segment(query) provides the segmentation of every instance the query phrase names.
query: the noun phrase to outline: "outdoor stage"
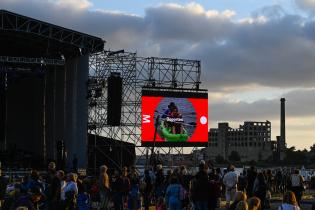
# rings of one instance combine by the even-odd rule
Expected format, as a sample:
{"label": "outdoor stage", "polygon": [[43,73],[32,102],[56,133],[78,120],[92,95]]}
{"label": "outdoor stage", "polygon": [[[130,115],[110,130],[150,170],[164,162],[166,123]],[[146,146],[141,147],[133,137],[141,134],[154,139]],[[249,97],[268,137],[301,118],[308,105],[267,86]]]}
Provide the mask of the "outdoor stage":
{"label": "outdoor stage", "polygon": [[[89,54],[102,51],[105,43],[102,39],[20,15],[1,10],[0,15],[0,97],[0,150],[15,153],[15,158],[29,157],[32,162],[41,165],[50,159],[57,160],[57,143],[63,142],[69,165],[74,154],[83,151],[79,154],[79,167],[85,167],[87,160],[87,125],[88,117],[87,88],[86,83],[89,71]],[[8,164],[14,164],[15,160],[11,159]]]}
{"label": "outdoor stage", "polygon": [[[99,38],[6,11],[0,10],[0,80],[0,157],[6,167],[42,167],[50,160],[56,160],[58,165],[66,164],[67,168],[71,168],[74,157],[78,158],[78,167],[86,169],[88,164],[88,151],[97,151],[98,144],[88,145],[88,134],[103,137],[98,140],[103,141],[116,140],[121,142],[120,147],[131,144],[135,147],[135,151],[129,153],[134,164],[137,164],[136,156],[151,155],[158,151],[165,154],[170,153],[183,154],[183,146],[195,147],[201,144],[190,144],[156,145],[151,143],[152,148],[145,147],[141,138],[141,98],[143,89],[164,92],[173,92],[176,98],[185,92],[193,96],[200,94],[207,96],[207,90],[200,89],[201,68],[200,61],[184,59],[151,57],[140,57],[133,53],[118,51],[104,51],[104,41]],[[108,79],[112,74],[119,75],[121,82],[121,90],[119,94],[109,92]],[[198,116],[198,112],[194,112],[195,120],[190,122],[192,127],[197,126],[200,122],[207,128],[207,116]],[[109,112],[121,114],[117,124],[109,124]],[[125,164],[121,159],[111,159],[113,166],[121,168]],[[110,93],[119,104],[114,103],[112,111],[108,105]],[[100,161],[109,157],[103,152]],[[202,138],[203,146],[207,145],[207,138]],[[190,138],[196,142],[201,139]]]}

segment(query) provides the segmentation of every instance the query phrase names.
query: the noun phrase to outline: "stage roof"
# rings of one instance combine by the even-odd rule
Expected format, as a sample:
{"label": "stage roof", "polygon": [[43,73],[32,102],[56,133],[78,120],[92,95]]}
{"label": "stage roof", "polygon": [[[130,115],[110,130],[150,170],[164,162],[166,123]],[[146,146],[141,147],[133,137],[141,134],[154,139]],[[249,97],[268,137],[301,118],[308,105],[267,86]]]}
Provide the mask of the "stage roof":
{"label": "stage roof", "polygon": [[98,52],[103,50],[105,41],[100,38],[65,28],[18,14],[4,10],[0,10],[0,55],[11,56],[37,57],[58,58],[62,55],[66,57],[72,57]]}

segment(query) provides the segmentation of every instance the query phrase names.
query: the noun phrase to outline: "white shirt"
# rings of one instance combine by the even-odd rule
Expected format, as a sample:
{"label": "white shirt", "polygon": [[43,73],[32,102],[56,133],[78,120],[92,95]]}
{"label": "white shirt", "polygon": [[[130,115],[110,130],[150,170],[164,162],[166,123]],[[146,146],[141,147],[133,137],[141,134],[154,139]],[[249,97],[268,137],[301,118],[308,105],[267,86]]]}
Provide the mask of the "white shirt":
{"label": "white shirt", "polygon": [[302,185],[301,180],[303,180],[303,177],[301,175],[297,174],[292,174],[291,177],[291,183],[292,187],[297,187]]}
{"label": "white shirt", "polygon": [[231,171],[226,174],[225,175],[223,179],[223,183],[227,188],[231,188],[235,187],[235,189],[238,181],[238,175],[235,173],[237,172]]}
{"label": "white shirt", "polygon": [[60,183],[61,189],[60,198],[61,200],[65,200],[65,191],[64,190],[66,186],[66,182],[62,180]]}
{"label": "white shirt", "polygon": [[283,204],[277,208],[279,209],[277,210],[300,210],[299,206],[295,206],[290,204],[285,204],[287,203]]}
{"label": "white shirt", "polygon": [[64,193],[63,191],[64,195],[63,194],[64,198],[63,200],[65,200],[65,195],[66,193],[71,191],[75,192],[76,196],[78,194],[78,190],[77,185],[75,182],[71,181],[69,182],[68,182],[64,188]]}

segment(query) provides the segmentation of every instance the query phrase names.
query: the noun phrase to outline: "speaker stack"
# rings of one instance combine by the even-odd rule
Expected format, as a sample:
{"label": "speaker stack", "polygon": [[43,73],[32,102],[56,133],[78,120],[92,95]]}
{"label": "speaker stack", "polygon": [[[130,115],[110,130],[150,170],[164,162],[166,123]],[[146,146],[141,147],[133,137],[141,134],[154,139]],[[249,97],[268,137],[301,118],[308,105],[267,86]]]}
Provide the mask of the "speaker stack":
{"label": "speaker stack", "polygon": [[108,106],[107,113],[107,124],[113,126],[120,126],[121,120],[121,116],[122,96],[122,88],[123,82],[120,73],[111,73],[110,77],[108,77],[108,99],[107,108]]}

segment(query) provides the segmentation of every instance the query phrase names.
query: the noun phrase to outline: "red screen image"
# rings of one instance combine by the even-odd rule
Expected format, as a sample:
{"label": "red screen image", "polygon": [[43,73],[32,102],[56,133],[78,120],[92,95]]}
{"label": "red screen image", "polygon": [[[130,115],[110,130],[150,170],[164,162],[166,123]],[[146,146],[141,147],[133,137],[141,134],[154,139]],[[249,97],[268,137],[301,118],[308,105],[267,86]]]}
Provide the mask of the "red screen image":
{"label": "red screen image", "polygon": [[208,144],[208,100],[206,94],[191,93],[183,94],[184,93],[179,94],[171,92],[166,92],[158,91],[154,92],[150,91],[143,91],[142,94],[142,104],[141,102],[142,110],[141,133],[142,145],[150,145],[154,144],[158,146],[200,146]]}

